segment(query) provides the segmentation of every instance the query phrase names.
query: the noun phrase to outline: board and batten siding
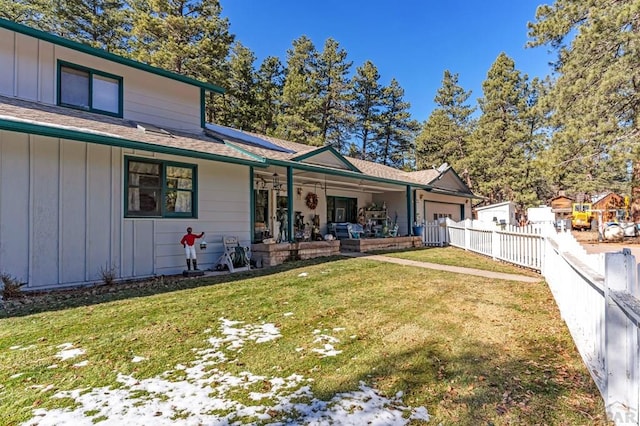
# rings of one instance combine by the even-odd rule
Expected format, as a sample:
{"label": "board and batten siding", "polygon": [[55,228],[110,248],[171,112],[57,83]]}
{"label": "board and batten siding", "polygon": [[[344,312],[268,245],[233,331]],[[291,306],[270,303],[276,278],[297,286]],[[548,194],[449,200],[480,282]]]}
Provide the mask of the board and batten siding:
{"label": "board and batten siding", "polygon": [[123,77],[123,115],[125,119],[152,124],[169,129],[195,132],[201,130],[200,88],[183,82],[177,81],[64,47],[5,29],[0,27],[0,95],[56,105],[57,61],[59,60]]}
{"label": "board and batten siding", "polygon": [[[185,267],[184,251],[179,242],[187,226],[192,226],[197,233],[204,231],[208,246],[205,251],[197,250],[200,269],[211,267],[222,253],[222,236],[235,234],[244,246],[250,242],[250,220],[249,167],[202,160],[186,161],[180,157],[159,155],[113,147],[0,130],[0,272],[9,274],[26,284],[27,290],[71,286],[102,281],[101,271],[112,269],[117,280],[180,273]],[[172,161],[197,165],[198,183],[198,219],[124,218],[123,166],[125,156]]]}

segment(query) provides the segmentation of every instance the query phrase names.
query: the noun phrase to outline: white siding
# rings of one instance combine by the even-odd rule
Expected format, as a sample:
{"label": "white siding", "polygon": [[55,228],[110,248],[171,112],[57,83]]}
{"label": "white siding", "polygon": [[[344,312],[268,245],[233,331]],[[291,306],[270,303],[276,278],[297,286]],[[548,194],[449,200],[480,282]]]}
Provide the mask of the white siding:
{"label": "white siding", "polygon": [[8,30],[0,28],[0,63],[2,67],[0,74],[0,95],[11,96],[56,105],[57,61],[60,60],[123,77],[124,93],[124,118],[136,121],[153,124],[170,129],[189,131],[200,131],[200,91],[198,87],[103,59]]}
{"label": "white siding", "polygon": [[407,224],[407,198],[406,191],[402,191],[400,192],[390,192],[383,194],[377,194],[373,197],[377,205],[381,205],[383,202],[386,203],[387,209],[387,215],[393,223],[397,216],[398,232],[398,236],[410,235],[410,230]]}
{"label": "white siding", "polygon": [[[0,131],[0,270],[28,283],[28,290],[101,281],[101,270],[114,270],[117,279],[180,273],[184,268],[184,252],[179,242],[188,225],[198,232],[206,232],[207,252],[197,250],[200,269],[211,267],[222,252],[222,235],[236,235],[244,246],[250,242],[249,218],[249,169],[245,166],[185,159],[172,156],[155,156],[150,153],[135,152],[104,146],[4,131]],[[199,218],[195,219],[136,219],[123,217],[123,160],[125,155],[160,159],[197,165]]]}
{"label": "white siding", "polygon": [[17,33],[15,42],[16,60],[15,72],[16,74],[16,96],[24,99],[33,100],[38,100],[38,72],[39,68],[38,63],[38,40]]}
{"label": "white siding", "polygon": [[29,266],[29,244],[30,240],[29,213],[30,176],[29,147],[29,135],[0,132],[0,272],[8,273],[23,281],[28,280]]}
{"label": "white siding", "polygon": [[0,95],[10,96],[14,96],[15,76],[15,39],[12,32],[0,28]]}

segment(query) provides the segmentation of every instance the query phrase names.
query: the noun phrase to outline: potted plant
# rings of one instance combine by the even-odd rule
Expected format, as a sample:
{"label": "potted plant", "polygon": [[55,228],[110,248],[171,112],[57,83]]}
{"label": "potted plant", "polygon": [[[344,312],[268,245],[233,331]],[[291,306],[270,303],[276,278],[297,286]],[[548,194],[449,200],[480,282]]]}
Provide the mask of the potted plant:
{"label": "potted plant", "polygon": [[422,237],[424,232],[424,222],[421,222],[421,217],[420,212],[416,213],[416,220],[414,223],[413,228],[412,226],[413,235]]}

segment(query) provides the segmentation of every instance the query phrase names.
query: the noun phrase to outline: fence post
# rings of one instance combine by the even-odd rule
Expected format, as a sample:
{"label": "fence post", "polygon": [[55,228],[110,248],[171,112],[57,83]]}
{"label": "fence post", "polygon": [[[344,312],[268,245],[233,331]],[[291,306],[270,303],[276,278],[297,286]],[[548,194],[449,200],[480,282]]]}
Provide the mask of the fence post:
{"label": "fence post", "polygon": [[471,233],[470,228],[472,227],[472,223],[471,219],[468,218],[464,220],[464,249],[468,251],[471,245]]}
{"label": "fence post", "polygon": [[[639,402],[639,390],[640,382],[638,365],[640,353],[638,347],[638,328],[612,298],[612,294],[620,292],[628,293],[637,289],[635,257],[625,248],[622,252],[605,254],[605,331],[604,335],[605,343],[605,370],[606,374],[604,395],[607,414],[616,424],[638,424]],[[631,295],[638,298],[638,293]]]}
{"label": "fence post", "polygon": [[491,251],[492,259],[495,260],[499,257],[500,251],[500,233],[499,235],[496,229],[492,229],[491,232]]}

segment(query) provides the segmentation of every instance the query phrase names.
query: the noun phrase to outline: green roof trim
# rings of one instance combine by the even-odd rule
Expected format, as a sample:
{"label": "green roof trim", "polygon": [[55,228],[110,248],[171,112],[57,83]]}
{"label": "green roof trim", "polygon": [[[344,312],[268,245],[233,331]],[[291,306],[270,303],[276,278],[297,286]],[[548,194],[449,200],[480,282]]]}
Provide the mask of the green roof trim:
{"label": "green roof trim", "polygon": [[460,192],[433,187],[427,190],[433,193],[435,193],[460,197],[471,199],[484,199],[485,197],[478,196],[472,193]]}
{"label": "green roof trim", "polygon": [[260,162],[266,162],[266,158],[257,154],[251,152],[237,145],[232,143],[213,136],[208,136],[210,137],[225,144],[225,145],[230,147]]}
{"label": "green roof trim", "polygon": [[252,166],[265,167],[264,163],[202,152],[153,144],[105,135],[38,124],[21,122],[3,119],[0,119],[0,130],[31,134],[98,144],[118,147],[130,149],[142,150],[172,155],[244,165]]}
{"label": "green roof trim", "polygon": [[312,151],[302,154],[298,156],[292,157],[292,160],[299,162],[303,160],[308,159],[324,152],[328,151],[332,153],[350,170],[356,172],[361,172],[357,167],[350,162],[334,148],[328,145]]}
{"label": "green roof trim", "polygon": [[424,189],[429,191],[433,188],[430,185],[418,184],[401,180],[389,179],[375,176],[367,175],[359,171],[352,171],[333,169],[296,162],[292,163],[292,161],[267,159],[267,164],[286,167],[291,166],[295,169],[323,173],[327,175],[348,177],[361,180],[405,186],[409,184],[416,189]]}
{"label": "green roof trim", "polygon": [[224,93],[225,89],[215,85],[197,80],[196,79],[172,72],[117,55],[113,53],[55,35],[21,24],[6,19],[0,18],[0,27],[46,41],[61,46],[114,62],[178,81],[218,93]]}

